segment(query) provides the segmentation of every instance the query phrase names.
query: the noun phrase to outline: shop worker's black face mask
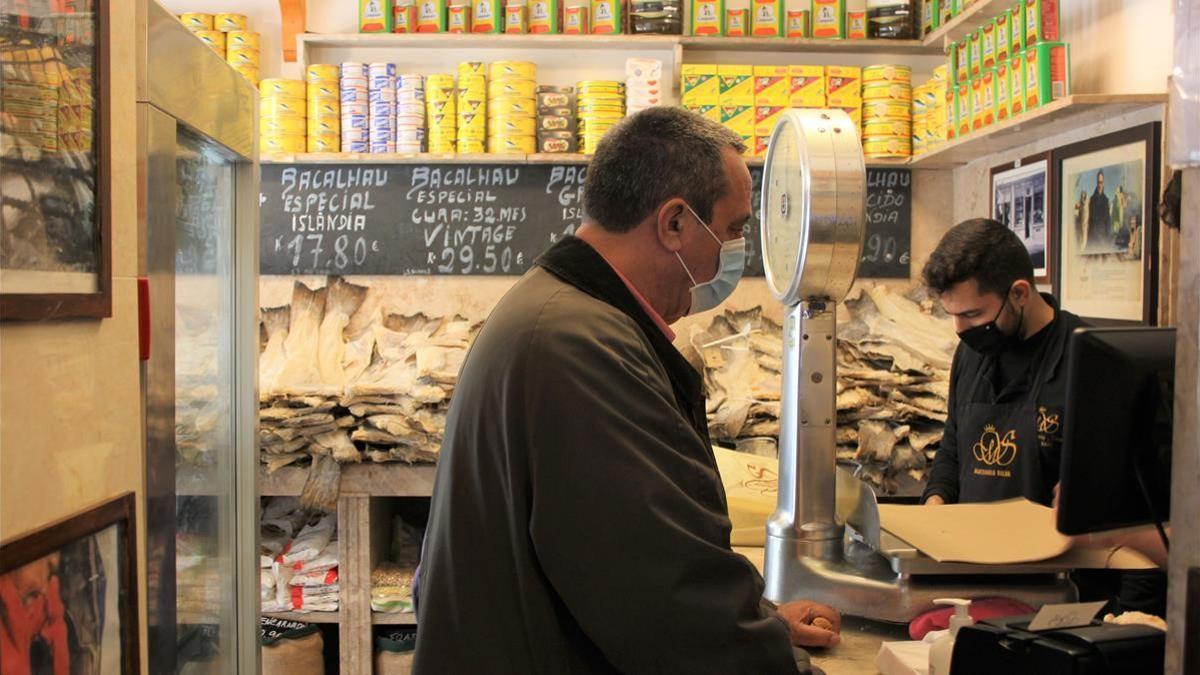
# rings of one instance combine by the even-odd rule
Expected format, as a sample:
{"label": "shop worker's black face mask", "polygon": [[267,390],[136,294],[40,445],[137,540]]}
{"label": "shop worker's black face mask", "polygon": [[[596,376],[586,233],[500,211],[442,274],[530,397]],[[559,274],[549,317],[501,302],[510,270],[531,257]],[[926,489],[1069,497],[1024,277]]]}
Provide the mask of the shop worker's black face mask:
{"label": "shop worker's black face mask", "polygon": [[993,356],[1013,347],[1020,342],[1020,329],[1023,322],[1023,307],[1017,327],[1011,335],[1002,332],[996,322],[1003,313],[1008,301],[1008,293],[1006,293],[1002,305],[995,318],[987,323],[975,326],[958,333],[961,340],[971,349],[984,356]]}

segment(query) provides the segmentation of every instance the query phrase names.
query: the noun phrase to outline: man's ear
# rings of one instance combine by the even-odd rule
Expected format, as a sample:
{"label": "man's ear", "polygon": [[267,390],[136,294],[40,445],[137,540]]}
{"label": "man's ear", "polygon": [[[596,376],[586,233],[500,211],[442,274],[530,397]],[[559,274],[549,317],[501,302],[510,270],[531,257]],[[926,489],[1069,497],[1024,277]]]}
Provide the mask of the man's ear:
{"label": "man's ear", "polygon": [[669,251],[676,252],[682,249],[682,234],[684,226],[682,220],[686,211],[685,202],[679,198],[672,198],[663,203],[656,212],[655,221],[656,232],[660,243]]}
{"label": "man's ear", "polygon": [[1014,283],[1010,291],[1014,301],[1028,301],[1036,291],[1028,280],[1020,279]]}

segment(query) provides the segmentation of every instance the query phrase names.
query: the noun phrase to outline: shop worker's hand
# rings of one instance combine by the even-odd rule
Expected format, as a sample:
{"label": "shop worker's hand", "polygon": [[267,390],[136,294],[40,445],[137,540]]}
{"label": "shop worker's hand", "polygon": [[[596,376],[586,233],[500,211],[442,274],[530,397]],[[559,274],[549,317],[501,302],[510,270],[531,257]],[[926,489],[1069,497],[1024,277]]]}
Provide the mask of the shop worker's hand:
{"label": "shop worker's hand", "polygon": [[939,495],[931,495],[924,503],[927,505],[945,505],[945,500]]}
{"label": "shop worker's hand", "polygon": [[815,602],[800,600],[782,604],[778,608],[778,612],[785,620],[789,628],[791,642],[796,646],[807,647],[832,647],[840,642],[841,617],[837,610]]}

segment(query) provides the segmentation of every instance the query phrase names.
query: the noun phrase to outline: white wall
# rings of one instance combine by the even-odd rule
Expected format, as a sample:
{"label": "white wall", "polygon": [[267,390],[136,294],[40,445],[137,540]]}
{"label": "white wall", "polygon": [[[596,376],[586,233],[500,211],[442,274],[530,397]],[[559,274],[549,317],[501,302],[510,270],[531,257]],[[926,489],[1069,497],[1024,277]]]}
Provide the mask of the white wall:
{"label": "white wall", "polygon": [[1060,0],[1062,11],[1062,29],[1065,39],[1071,45],[1072,87],[1076,93],[1162,93],[1166,91],[1167,79],[1172,64],[1173,2],[1169,0]]}

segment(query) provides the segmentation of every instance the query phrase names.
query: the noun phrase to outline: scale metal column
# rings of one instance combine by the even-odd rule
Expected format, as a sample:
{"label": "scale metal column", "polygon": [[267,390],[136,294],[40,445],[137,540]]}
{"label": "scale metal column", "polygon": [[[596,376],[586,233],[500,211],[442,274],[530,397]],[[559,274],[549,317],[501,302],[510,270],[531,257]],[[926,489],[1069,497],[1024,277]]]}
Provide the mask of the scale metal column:
{"label": "scale metal column", "polygon": [[1075,592],[1060,568],[1033,565],[993,566],[937,563],[880,528],[876,499],[871,489],[836,466],[836,308],[854,284],[864,236],[866,185],[865,162],[855,124],[839,110],[789,110],[775,128],[764,165],[761,213],[765,275],[774,296],[787,307],[784,329],[784,369],[782,382],[779,487],[777,507],[766,525],[765,563],[766,597],[779,603],[803,597],[832,605],[845,614],[905,623],[933,605],[933,598],[1007,596],[1035,605],[1072,600]]}

